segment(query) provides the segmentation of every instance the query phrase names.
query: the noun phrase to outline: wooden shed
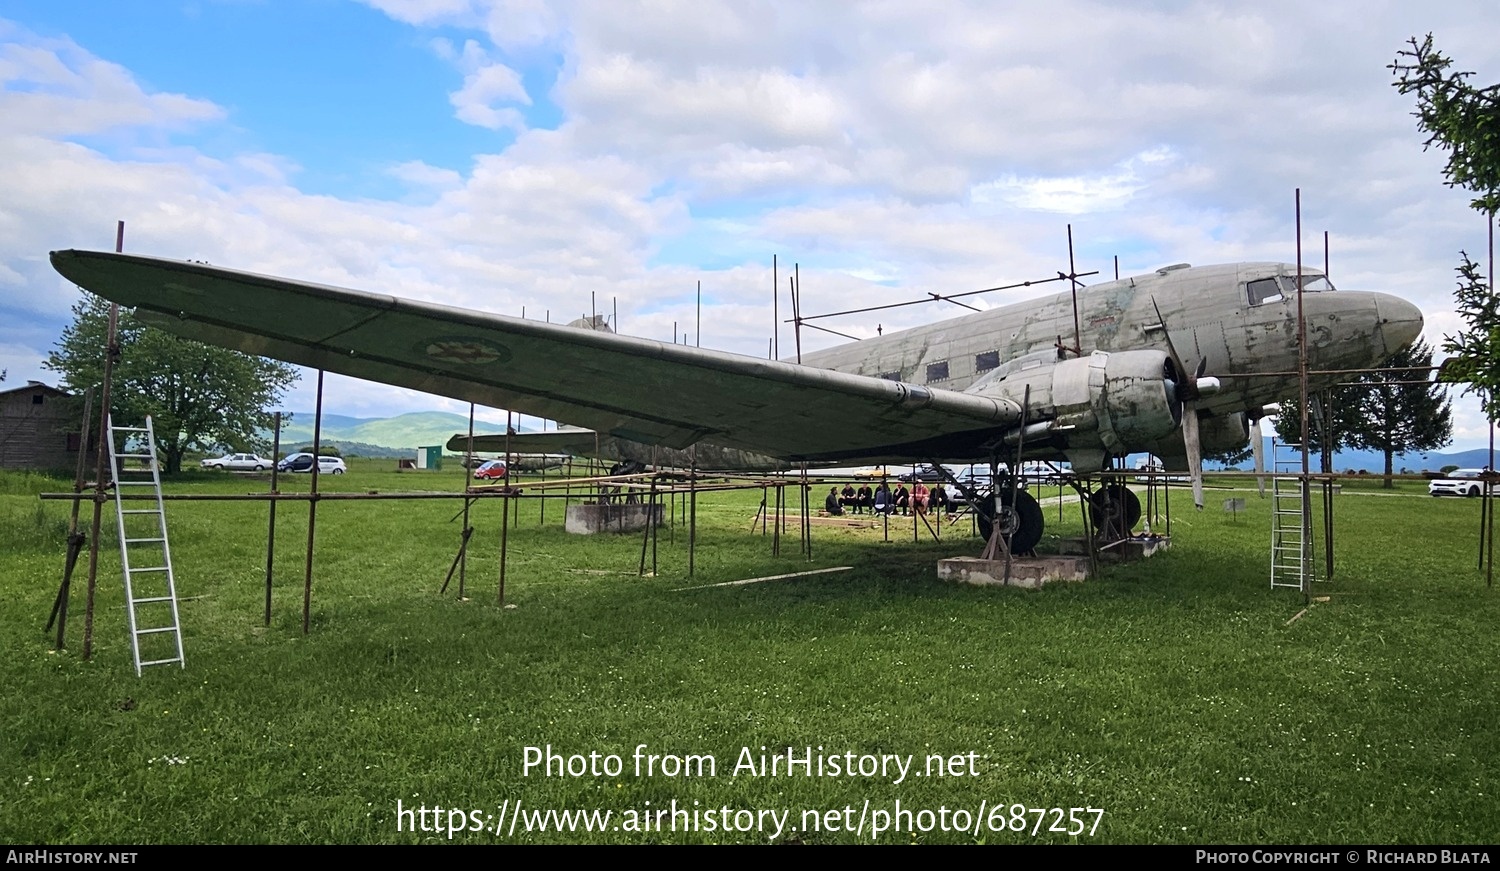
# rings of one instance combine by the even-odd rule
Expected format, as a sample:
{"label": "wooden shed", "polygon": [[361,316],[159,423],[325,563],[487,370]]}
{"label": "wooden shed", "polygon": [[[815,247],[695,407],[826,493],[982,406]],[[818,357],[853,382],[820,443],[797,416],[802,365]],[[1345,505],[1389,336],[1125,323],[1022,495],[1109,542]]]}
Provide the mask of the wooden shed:
{"label": "wooden shed", "polygon": [[0,391],[0,469],[72,469],[76,464],[80,440],[80,421],[78,417],[81,411],[66,392],[36,381],[28,381],[26,385]]}

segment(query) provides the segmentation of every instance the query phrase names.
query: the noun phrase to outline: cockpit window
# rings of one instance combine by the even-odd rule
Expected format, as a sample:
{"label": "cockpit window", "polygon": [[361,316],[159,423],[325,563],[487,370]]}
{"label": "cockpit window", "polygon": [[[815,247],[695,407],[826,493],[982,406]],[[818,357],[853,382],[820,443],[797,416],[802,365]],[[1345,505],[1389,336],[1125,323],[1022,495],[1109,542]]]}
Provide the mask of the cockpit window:
{"label": "cockpit window", "polygon": [[[1324,275],[1319,274],[1305,273],[1302,277],[1304,291],[1309,292],[1317,292],[1334,291],[1334,287]],[[1286,295],[1291,297],[1296,291],[1296,275],[1285,275],[1282,280],[1284,284]]]}
{"label": "cockpit window", "polygon": [[1258,305],[1283,298],[1283,291],[1282,287],[1275,278],[1267,278],[1247,282],[1248,299],[1250,306]]}

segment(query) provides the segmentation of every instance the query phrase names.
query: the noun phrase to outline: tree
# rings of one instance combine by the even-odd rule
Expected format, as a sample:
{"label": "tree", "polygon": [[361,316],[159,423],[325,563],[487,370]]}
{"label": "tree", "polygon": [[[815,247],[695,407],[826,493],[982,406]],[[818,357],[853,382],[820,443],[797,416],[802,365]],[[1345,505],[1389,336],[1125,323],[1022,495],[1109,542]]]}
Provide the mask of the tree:
{"label": "tree", "polygon": [[[1309,397],[1317,402],[1309,408],[1309,420],[1312,433],[1308,441],[1310,452],[1327,458],[1321,462],[1321,472],[1332,472],[1332,455],[1343,448],[1355,446],[1352,435],[1360,424],[1357,397],[1352,387],[1336,387],[1324,392],[1325,402],[1318,396]],[[1294,396],[1280,401],[1276,421],[1277,438],[1284,444],[1301,444],[1301,414],[1299,397]],[[1324,454],[1324,427],[1319,425],[1316,413],[1322,407],[1331,418],[1327,427],[1331,434],[1329,450]]]}
{"label": "tree", "polygon": [[1443,352],[1455,355],[1442,372],[1443,381],[1466,384],[1464,393],[1478,393],[1488,419],[1492,421],[1500,416],[1500,402],[1496,401],[1500,388],[1500,304],[1479,271],[1479,266],[1470,260],[1466,252],[1461,252],[1462,262],[1456,270],[1461,278],[1455,293],[1456,311],[1466,328],[1456,336],[1445,336],[1442,347]]}
{"label": "tree", "polygon": [[1357,398],[1359,424],[1350,435],[1353,446],[1383,452],[1385,459],[1383,488],[1392,489],[1393,458],[1395,454],[1433,450],[1450,443],[1452,435],[1452,405],[1439,385],[1429,380],[1432,350],[1425,342],[1420,341],[1397,353],[1384,363],[1381,370],[1361,377],[1363,395]]}
{"label": "tree", "polygon": [[[179,472],[186,451],[224,446],[234,450],[266,449],[270,445],[257,433],[272,426],[272,415],[263,409],[279,403],[281,395],[298,377],[290,365],[198,343],[143,325],[122,308],[117,329],[118,355],[112,373],[111,412],[119,425],[137,424],[152,415],[158,450],[168,472]],[[66,385],[75,392],[102,385],[110,303],[89,294],[73,307],[74,318],[43,365],[61,374]]]}
{"label": "tree", "polygon": [[[1415,37],[1409,40],[1411,51],[1401,50],[1391,68],[1397,80],[1393,84],[1403,94],[1416,93],[1418,129],[1429,134],[1424,147],[1435,146],[1450,153],[1444,172],[1448,186],[1462,187],[1476,194],[1470,205],[1493,221],[1500,206],[1500,84],[1480,88],[1468,83],[1474,72],[1452,70],[1453,62],[1434,48],[1430,33],[1420,43]],[[1469,382],[1465,392],[1479,392],[1489,419],[1494,422],[1500,409],[1495,399],[1500,392],[1500,321],[1493,293],[1465,252],[1461,252],[1460,283],[1455,295],[1458,311],[1466,326],[1458,336],[1444,336],[1443,351],[1457,355],[1444,380]]]}
{"label": "tree", "polygon": [[1239,464],[1253,456],[1253,443],[1248,443],[1241,447],[1230,448],[1217,452],[1205,453],[1203,458],[1205,462],[1214,462],[1226,469],[1234,469]]}
{"label": "tree", "polygon": [[1471,204],[1476,210],[1492,215],[1500,208],[1500,84],[1477,89],[1467,82],[1474,72],[1452,72],[1452,61],[1433,48],[1432,34],[1419,43],[1415,37],[1409,40],[1412,50],[1402,50],[1390,68],[1398,79],[1393,84],[1401,94],[1416,93],[1418,129],[1429,134],[1425,147],[1435,146],[1450,153],[1444,172],[1448,186],[1462,187],[1477,194]]}
{"label": "tree", "polygon": [[[1331,417],[1332,447],[1320,470],[1331,473],[1331,454],[1346,447],[1380,451],[1385,455],[1385,488],[1392,488],[1393,456],[1405,452],[1433,450],[1451,442],[1452,422],[1451,404],[1438,384],[1429,381],[1432,349],[1422,340],[1382,362],[1380,370],[1359,376],[1352,385],[1329,390],[1326,407]],[[1282,400],[1277,420],[1278,438],[1287,443],[1299,444],[1300,414],[1297,398]],[[1319,406],[1314,404],[1309,416],[1313,432],[1308,445],[1315,453],[1323,452],[1323,435],[1314,415]]]}

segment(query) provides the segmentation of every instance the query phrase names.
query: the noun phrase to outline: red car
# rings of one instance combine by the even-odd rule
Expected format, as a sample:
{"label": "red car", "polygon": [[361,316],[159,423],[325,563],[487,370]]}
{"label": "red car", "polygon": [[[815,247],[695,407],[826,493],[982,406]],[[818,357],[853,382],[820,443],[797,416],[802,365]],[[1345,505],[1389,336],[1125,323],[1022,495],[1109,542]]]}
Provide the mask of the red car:
{"label": "red car", "polygon": [[476,468],[472,477],[477,480],[497,480],[506,478],[507,470],[504,462],[500,460],[490,460]]}

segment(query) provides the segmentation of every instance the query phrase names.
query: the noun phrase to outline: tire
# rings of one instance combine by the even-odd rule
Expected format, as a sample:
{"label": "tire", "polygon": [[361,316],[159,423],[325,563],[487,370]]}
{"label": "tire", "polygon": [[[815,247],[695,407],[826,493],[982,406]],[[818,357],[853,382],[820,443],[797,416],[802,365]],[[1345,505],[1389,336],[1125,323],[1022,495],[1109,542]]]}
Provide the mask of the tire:
{"label": "tire", "polygon": [[1480,495],[1480,489],[1476,486],[1471,486],[1466,493],[1466,496],[1471,498],[1476,497]]}
{"label": "tire", "polygon": [[339,475],[343,474],[343,470],[339,469],[335,469],[330,473],[335,475]]}
{"label": "tire", "polygon": [[[1024,490],[1018,490],[1015,494],[1015,513],[1018,525],[1011,537],[1010,545],[1013,553],[1018,554],[1032,553],[1041,539],[1045,526],[1045,522],[1042,510],[1033,496]],[[975,506],[976,519],[980,536],[987,541],[993,529],[994,519],[994,497],[989,493],[984,493]],[[1009,488],[1003,488],[999,494],[1002,505],[1009,507],[1011,494]]]}
{"label": "tire", "polygon": [[221,462],[217,464],[212,464],[211,468],[218,471],[223,471],[225,467]]}
{"label": "tire", "polygon": [[254,472],[260,472],[264,470],[264,466],[258,464],[254,466]]}
{"label": "tire", "polygon": [[1097,529],[1103,527],[1107,519],[1115,524],[1124,528],[1117,530],[1128,535],[1139,521],[1142,514],[1140,501],[1134,492],[1122,484],[1113,484],[1094,492],[1090,497],[1090,522]]}

